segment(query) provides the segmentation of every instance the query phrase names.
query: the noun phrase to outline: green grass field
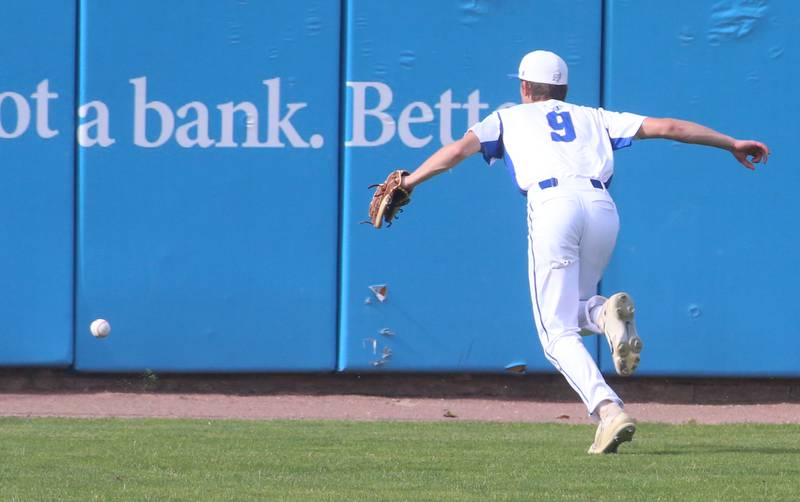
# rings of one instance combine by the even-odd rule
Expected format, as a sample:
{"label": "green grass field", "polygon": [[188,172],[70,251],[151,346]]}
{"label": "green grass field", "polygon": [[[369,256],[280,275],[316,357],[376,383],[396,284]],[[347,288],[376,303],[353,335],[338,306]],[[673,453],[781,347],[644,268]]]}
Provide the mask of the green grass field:
{"label": "green grass field", "polygon": [[593,458],[585,453],[593,437],[594,427],[550,424],[359,422],[152,420],[0,419],[0,500],[343,500],[348,501],[443,500],[800,500],[800,425],[752,425],[718,426],[640,424],[635,441],[622,447],[619,454]]}

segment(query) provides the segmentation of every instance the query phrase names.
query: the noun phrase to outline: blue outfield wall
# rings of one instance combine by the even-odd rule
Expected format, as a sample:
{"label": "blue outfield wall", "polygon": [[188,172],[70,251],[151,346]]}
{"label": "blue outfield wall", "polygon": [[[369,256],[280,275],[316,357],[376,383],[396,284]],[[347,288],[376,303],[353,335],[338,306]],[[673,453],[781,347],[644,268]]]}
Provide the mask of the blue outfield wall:
{"label": "blue outfield wall", "polygon": [[[521,0],[506,2],[404,2],[404,9],[389,9],[385,3],[366,0],[350,0],[347,5],[347,39],[345,61],[347,83],[342,232],[343,237],[339,369],[345,371],[505,371],[504,367],[525,364],[530,371],[551,371],[534,331],[527,275],[527,235],[524,199],[501,162],[488,167],[478,155],[419,188],[397,224],[380,232],[359,223],[367,217],[368,184],[383,180],[390,169],[412,169],[442,145],[461,137],[470,126],[502,105],[519,101],[519,81],[507,76],[516,72],[519,59],[532,47],[549,47],[563,55],[570,65],[573,98],[579,102],[595,106],[599,103],[600,1],[581,1],[570,11],[552,3]],[[387,301],[379,302],[368,286],[385,284],[388,288]],[[594,338],[589,340],[591,350],[597,347]],[[420,25],[431,27],[420,33]]]}
{"label": "blue outfield wall", "polygon": [[[752,174],[723,151],[652,140],[618,152],[613,192],[620,210],[623,230],[601,291],[629,290],[638,301],[639,326],[646,346],[639,372],[646,375],[800,375],[800,337],[793,321],[794,250],[800,242],[793,189],[800,175],[789,167],[800,41],[800,3],[759,0],[676,0],[671,2],[478,0],[384,2],[369,0],[226,1],[7,1],[0,14],[0,271],[3,275],[0,365],[71,366],[81,371],[501,371],[520,364],[535,372],[551,372],[535,333],[528,290],[525,204],[501,162],[488,168],[479,155],[419,188],[397,225],[377,232],[366,224],[369,186],[396,168],[410,169],[496,108],[519,100],[518,81],[509,77],[526,51],[542,47],[561,53],[570,65],[570,100],[584,105],[699,121],[736,136],[761,138],[776,151],[770,165]],[[605,343],[597,337],[584,340],[607,373],[613,373]],[[94,339],[87,328],[97,318],[109,319],[113,331],[107,339]],[[388,295],[382,302],[369,288],[386,285]]]}
{"label": "blue outfield wall", "polygon": [[0,14],[0,278],[0,364],[9,366],[28,365],[67,366],[73,361],[73,192],[74,144],[73,111],[75,99],[75,56],[76,10],[73,2],[4,2]]}
{"label": "blue outfield wall", "polygon": [[[795,89],[800,71],[800,2],[701,2],[684,0],[668,2],[607,2],[604,98],[607,107],[655,116],[676,116],[703,123],[737,137],[762,139],[776,153],[768,165],[751,173],[724,151],[663,141],[647,141],[620,153],[612,191],[620,210],[622,229],[615,254],[603,282],[603,290],[629,289],[638,301],[638,323],[647,344],[639,372],[654,375],[800,375],[800,347],[795,300],[798,271],[795,261],[800,234],[796,220],[798,205],[793,187],[800,185],[800,175],[792,160],[797,133]],[[608,356],[602,360],[605,371],[614,371]]]}
{"label": "blue outfield wall", "polygon": [[[81,3],[80,102],[97,104],[82,121],[88,123],[107,111],[110,140],[105,140],[101,122],[88,129],[78,164],[79,182],[76,347],[75,367],[79,370],[126,371],[331,371],[335,368],[337,271],[340,8],[337,3],[300,0],[289,2],[176,2],[166,9],[159,0],[115,2],[85,0]],[[105,340],[93,339],[87,328],[96,317],[110,320],[113,334]]]}

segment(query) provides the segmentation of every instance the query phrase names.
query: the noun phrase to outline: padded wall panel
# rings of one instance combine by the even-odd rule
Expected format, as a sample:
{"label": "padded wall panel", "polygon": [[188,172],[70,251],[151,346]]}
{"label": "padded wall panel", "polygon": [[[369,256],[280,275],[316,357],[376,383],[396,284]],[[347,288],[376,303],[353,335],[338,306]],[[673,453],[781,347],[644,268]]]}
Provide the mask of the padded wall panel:
{"label": "padded wall panel", "polygon": [[0,289],[0,365],[66,366],[72,363],[73,246],[74,132],[72,111],[74,106],[76,7],[74,2],[32,1],[28,2],[4,2],[0,14],[0,275],[2,282]]}
{"label": "padded wall panel", "polygon": [[[646,345],[640,370],[642,374],[687,375],[800,375],[800,333],[796,323],[795,288],[799,272],[794,259],[800,238],[796,217],[798,203],[793,188],[800,183],[791,155],[798,128],[796,124],[796,84],[800,71],[800,4],[794,2],[740,1],[697,2],[692,0],[665,2],[631,2],[615,0],[608,2],[605,94],[607,107],[655,116],[676,116],[700,122],[735,136],[764,140],[776,153],[768,165],[754,173],[742,168],[727,152],[670,142],[643,142],[621,153],[612,189],[621,212],[622,228],[617,250],[602,287],[607,293],[626,288],[637,298],[639,326]],[[602,367],[613,372],[607,356]]]}
{"label": "padded wall panel", "polygon": [[[531,49],[547,48],[562,54],[570,65],[570,97],[581,104],[598,105],[601,7],[599,0],[562,3],[520,0],[507,2],[463,1],[430,2],[419,0],[404,2],[401,9],[391,2],[347,1],[346,104],[346,141],[343,196],[343,247],[339,368],[346,371],[473,371],[502,372],[507,365],[526,364],[529,371],[553,371],[543,356],[533,324],[527,277],[527,240],[525,203],[501,163],[488,168],[478,155],[417,189],[412,203],[395,226],[378,231],[359,223],[366,218],[369,184],[382,180],[391,169],[412,169],[443,144],[461,136],[469,126],[506,102],[519,102],[518,80],[506,77],[516,71],[520,58]],[[386,302],[380,302],[368,287],[383,284],[389,286]]]}
{"label": "padded wall panel", "polygon": [[[146,1],[82,1],[81,101],[88,106],[81,123],[88,127],[80,152],[78,302],[76,327],[77,369],[87,371],[317,371],[335,368],[336,286],[338,241],[339,3],[304,0],[290,2]],[[87,328],[94,318],[108,318],[113,331],[105,341],[92,338]],[[101,116],[107,113],[107,135]]]}

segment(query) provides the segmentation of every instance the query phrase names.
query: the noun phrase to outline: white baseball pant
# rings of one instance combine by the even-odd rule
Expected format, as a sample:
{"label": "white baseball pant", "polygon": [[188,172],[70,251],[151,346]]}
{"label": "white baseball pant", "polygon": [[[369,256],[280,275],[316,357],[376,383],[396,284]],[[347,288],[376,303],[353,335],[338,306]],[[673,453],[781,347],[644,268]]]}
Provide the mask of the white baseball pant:
{"label": "white baseball pant", "polygon": [[558,185],[545,188],[534,186],[528,193],[529,276],[534,316],[540,340],[546,357],[564,376],[586,405],[590,415],[596,418],[597,407],[603,400],[610,400],[622,406],[622,401],[605,381],[595,362],[584,346],[579,331],[583,329],[601,332],[595,321],[605,298],[596,295],[598,283],[615,247],[619,226],[618,210],[606,189],[593,186],[591,180],[584,178],[558,179]]}

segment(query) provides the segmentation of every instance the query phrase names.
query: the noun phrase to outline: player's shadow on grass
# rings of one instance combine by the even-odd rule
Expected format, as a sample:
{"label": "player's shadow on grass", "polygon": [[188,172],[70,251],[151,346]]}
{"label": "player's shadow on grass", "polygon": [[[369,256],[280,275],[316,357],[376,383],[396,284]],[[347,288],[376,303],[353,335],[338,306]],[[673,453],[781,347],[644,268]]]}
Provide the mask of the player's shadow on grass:
{"label": "player's shadow on grass", "polygon": [[706,453],[727,453],[740,454],[744,453],[774,455],[796,455],[800,456],[800,448],[786,447],[787,448],[764,447],[748,447],[720,446],[708,445],[704,446],[694,445],[687,445],[683,447],[673,447],[664,450],[648,451],[635,451],[625,452],[629,455],[639,455],[643,456],[660,455],[666,456],[673,455],[677,456],[684,455],[696,455]]}

